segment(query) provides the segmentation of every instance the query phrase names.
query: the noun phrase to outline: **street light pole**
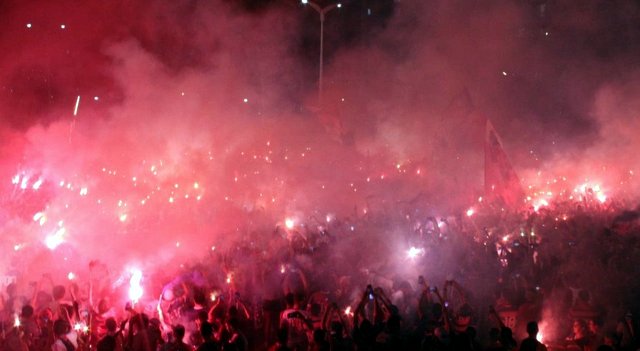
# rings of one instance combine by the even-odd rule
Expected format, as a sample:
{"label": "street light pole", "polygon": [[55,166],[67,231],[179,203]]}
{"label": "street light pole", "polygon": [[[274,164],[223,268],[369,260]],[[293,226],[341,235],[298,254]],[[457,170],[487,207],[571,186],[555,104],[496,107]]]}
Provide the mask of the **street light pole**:
{"label": "street light pole", "polygon": [[311,1],[307,0],[301,0],[302,4],[311,6],[320,16],[320,43],[319,66],[318,96],[319,107],[322,107],[323,81],[323,58],[324,24],[325,16],[327,13],[335,8],[339,8],[343,5],[340,3],[332,4],[327,6],[323,8]]}

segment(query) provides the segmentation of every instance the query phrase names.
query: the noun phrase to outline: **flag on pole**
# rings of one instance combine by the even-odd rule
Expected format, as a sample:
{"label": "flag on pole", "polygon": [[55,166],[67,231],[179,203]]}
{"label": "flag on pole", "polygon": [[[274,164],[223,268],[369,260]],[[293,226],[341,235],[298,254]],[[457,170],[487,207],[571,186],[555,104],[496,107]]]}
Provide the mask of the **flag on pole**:
{"label": "flag on pole", "polygon": [[507,156],[497,133],[488,118],[486,123],[485,144],[485,197],[489,200],[495,201],[504,206],[511,207],[516,207],[523,203],[525,196],[520,181]]}

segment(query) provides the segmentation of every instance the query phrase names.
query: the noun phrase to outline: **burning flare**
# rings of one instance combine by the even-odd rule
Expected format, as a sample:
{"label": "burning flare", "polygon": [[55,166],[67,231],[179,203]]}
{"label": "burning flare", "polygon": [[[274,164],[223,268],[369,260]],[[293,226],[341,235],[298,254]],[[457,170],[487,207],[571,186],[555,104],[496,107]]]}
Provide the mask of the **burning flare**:
{"label": "burning flare", "polygon": [[132,275],[130,280],[129,297],[133,304],[137,303],[143,294],[143,289],[141,285],[142,273],[139,269],[132,269]]}

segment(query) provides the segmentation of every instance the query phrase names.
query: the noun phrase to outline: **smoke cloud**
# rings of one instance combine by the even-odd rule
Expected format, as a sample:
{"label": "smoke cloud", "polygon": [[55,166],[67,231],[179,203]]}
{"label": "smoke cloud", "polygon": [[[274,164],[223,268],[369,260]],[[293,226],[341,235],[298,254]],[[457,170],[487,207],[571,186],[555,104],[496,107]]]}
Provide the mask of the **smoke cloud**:
{"label": "smoke cloud", "polygon": [[[598,182],[609,194],[636,200],[639,139],[635,133],[638,122],[638,7],[630,2],[601,3],[593,0],[567,4],[551,1],[395,1],[348,2],[326,15],[324,83],[322,106],[318,105],[318,21],[316,12],[294,2],[156,1],[88,3],[61,1],[5,1],[0,7],[0,50],[6,54],[0,58],[1,178],[2,204],[0,211],[3,250],[16,254],[2,259],[5,272],[25,263],[24,272],[41,273],[57,262],[62,274],[97,258],[115,268],[136,265],[149,269],[186,262],[240,239],[268,242],[272,231],[290,217],[299,223],[322,222],[327,215],[346,219],[401,209],[438,217],[463,211],[482,194],[484,125],[487,118],[493,123],[524,186],[544,187],[550,179],[568,179],[560,186],[570,190],[584,182]],[[379,230],[400,231],[403,224],[391,215]],[[45,247],[51,236],[65,242],[54,251]],[[335,249],[339,255],[349,255],[347,247]]]}

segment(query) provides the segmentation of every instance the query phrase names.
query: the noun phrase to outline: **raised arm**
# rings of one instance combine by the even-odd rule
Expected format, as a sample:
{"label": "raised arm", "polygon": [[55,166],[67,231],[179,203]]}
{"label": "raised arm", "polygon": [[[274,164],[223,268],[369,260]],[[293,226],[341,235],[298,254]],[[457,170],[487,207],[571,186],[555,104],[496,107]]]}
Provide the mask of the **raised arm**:
{"label": "raised arm", "polygon": [[337,307],[335,303],[330,303],[325,310],[322,319],[321,324],[322,328],[326,331],[328,331],[330,326],[329,325],[330,317],[334,308],[338,308]]}
{"label": "raised arm", "polygon": [[384,292],[382,288],[378,287],[374,289],[374,295],[377,301],[381,301],[383,306],[387,312],[387,313],[391,314],[393,309],[392,307],[393,305]]}
{"label": "raised arm", "polygon": [[371,296],[373,296],[373,290],[371,286],[372,285],[367,285],[367,286],[363,294],[361,299],[358,304],[354,312],[353,322],[354,327],[358,327],[359,325],[359,317],[361,314],[364,318],[364,308],[370,297]]}
{"label": "raised arm", "polygon": [[170,326],[166,321],[163,310],[162,309],[161,302],[163,298],[164,292],[164,290],[158,301],[157,308],[158,315],[158,319],[160,320],[163,331],[167,331],[172,330]]}
{"label": "raised arm", "polygon": [[489,306],[489,314],[490,316],[495,318],[495,319],[498,323],[500,328],[503,329],[507,327],[502,320],[493,306]]}
{"label": "raised arm", "polygon": [[345,319],[342,312],[338,307],[336,303],[331,303],[325,312],[322,322],[322,328],[327,331],[331,331],[331,322],[333,319],[334,314],[342,325],[345,333],[350,334],[350,328],[348,323]]}
{"label": "raised arm", "polygon": [[215,300],[215,301],[211,307],[208,312],[208,320],[210,323],[214,321],[215,320],[214,315],[215,311],[219,305],[221,301],[221,298],[218,296]]}
{"label": "raised arm", "polygon": [[350,335],[351,333],[351,328],[349,323],[348,320],[345,319],[345,314],[341,313],[341,311],[337,311],[338,318],[343,326],[344,332],[347,334],[345,335]]}
{"label": "raised arm", "polygon": [[442,307],[443,314],[443,318],[445,323],[445,330],[448,332],[452,331],[451,330],[451,325],[447,301],[445,301],[437,288],[438,287],[431,287],[433,292],[437,297]]}
{"label": "raised arm", "polygon": [[239,310],[241,310],[247,320],[250,319],[251,316],[249,311],[245,303],[240,299],[240,295],[237,291],[234,295],[234,298],[236,306]]}

